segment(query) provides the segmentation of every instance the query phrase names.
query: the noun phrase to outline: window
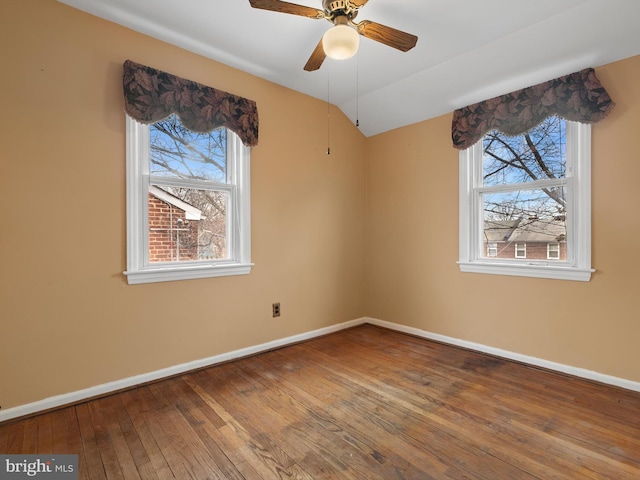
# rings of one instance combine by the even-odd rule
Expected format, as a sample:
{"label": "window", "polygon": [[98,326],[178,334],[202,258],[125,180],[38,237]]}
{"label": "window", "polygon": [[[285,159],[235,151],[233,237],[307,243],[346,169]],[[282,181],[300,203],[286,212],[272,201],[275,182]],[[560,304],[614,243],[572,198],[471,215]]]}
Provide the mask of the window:
{"label": "window", "polygon": [[132,284],[244,274],[250,273],[250,221],[249,148],[244,145],[236,134],[222,127],[207,133],[196,133],[184,127],[177,116],[173,115],[166,119],[145,126],[127,115],[127,280]]}
{"label": "window", "polygon": [[[590,125],[571,122],[552,116],[522,135],[510,137],[497,131],[489,132],[473,146],[460,152],[460,269],[464,272],[486,273],[589,281],[591,273],[590,164]],[[495,256],[488,244],[499,241],[502,246]],[[562,259],[559,244],[563,244]]]}
{"label": "window", "polygon": [[498,254],[498,247],[497,242],[490,242],[488,243],[487,252],[487,256],[490,257],[496,257]]}

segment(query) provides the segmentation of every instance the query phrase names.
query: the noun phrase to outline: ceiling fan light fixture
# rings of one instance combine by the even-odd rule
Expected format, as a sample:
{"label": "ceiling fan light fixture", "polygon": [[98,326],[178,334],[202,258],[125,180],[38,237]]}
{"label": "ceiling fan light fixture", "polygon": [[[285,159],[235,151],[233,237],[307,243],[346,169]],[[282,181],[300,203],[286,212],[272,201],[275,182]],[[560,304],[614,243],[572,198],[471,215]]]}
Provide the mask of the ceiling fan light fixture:
{"label": "ceiling fan light fixture", "polygon": [[325,54],[330,58],[338,60],[344,60],[353,57],[358,51],[360,36],[354,28],[344,24],[338,24],[326,31],[322,39],[322,43]]}

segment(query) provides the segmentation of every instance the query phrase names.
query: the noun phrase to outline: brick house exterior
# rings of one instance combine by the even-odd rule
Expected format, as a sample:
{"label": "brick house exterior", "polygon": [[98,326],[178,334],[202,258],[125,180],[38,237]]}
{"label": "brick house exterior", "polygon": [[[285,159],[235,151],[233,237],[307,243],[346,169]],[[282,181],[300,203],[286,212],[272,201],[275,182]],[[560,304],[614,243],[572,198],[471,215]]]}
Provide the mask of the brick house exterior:
{"label": "brick house exterior", "polygon": [[149,263],[164,262],[198,260],[198,231],[201,214],[199,210],[165,191],[152,185],[149,189],[148,202],[149,230]]}
{"label": "brick house exterior", "polygon": [[491,258],[520,259],[555,261],[566,261],[566,225],[563,219],[542,220],[534,218],[532,219],[519,219],[504,221],[485,221],[485,229],[484,256]]}

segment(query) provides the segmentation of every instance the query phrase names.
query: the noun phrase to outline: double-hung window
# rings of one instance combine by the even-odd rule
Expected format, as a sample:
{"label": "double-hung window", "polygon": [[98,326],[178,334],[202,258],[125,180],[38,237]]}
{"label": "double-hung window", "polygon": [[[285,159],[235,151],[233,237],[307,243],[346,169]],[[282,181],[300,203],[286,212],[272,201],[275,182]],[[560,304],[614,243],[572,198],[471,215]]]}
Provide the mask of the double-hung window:
{"label": "double-hung window", "polygon": [[250,272],[250,219],[249,150],[234,133],[223,127],[204,133],[196,133],[184,127],[176,114],[147,126],[127,116],[127,272],[128,282],[132,284],[244,274]]}
{"label": "double-hung window", "polygon": [[127,237],[127,281],[132,284],[247,274],[251,271],[250,192],[250,147],[258,144],[258,110],[254,101],[128,60],[123,64],[123,88],[126,117]]}
{"label": "double-hung window", "polygon": [[516,241],[515,246],[515,258],[527,258],[526,251],[526,243],[517,243]]}
{"label": "double-hung window", "polygon": [[[589,281],[591,271],[590,125],[567,121],[553,115],[523,134],[511,137],[497,131],[490,132],[474,145],[460,152],[460,200],[460,270],[466,272],[498,274]],[[494,255],[491,246],[500,241],[502,254]],[[560,258],[559,247],[561,243],[566,246],[566,258]],[[541,254],[527,255],[527,249]],[[547,245],[556,245],[547,252]]]}
{"label": "double-hung window", "polygon": [[560,244],[558,243],[549,243],[547,246],[547,258],[551,260],[555,260],[560,259]]}
{"label": "double-hung window", "polygon": [[[455,110],[452,122],[452,145],[459,150],[459,265],[462,272],[484,273],[588,281],[593,271],[591,265],[591,124],[602,121],[615,105],[591,68],[582,70],[532,86]],[[497,251],[489,247],[493,244],[499,245]]]}

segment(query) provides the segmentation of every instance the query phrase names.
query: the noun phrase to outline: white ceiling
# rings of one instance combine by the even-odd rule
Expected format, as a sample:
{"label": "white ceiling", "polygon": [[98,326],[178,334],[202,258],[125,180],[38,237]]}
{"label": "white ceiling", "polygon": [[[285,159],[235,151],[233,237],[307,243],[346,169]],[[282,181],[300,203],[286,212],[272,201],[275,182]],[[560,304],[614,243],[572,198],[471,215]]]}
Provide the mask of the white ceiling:
{"label": "white ceiling", "polygon": [[[417,35],[419,39],[415,49],[404,53],[362,37],[359,52],[353,59],[342,61],[326,59],[319,71],[305,72],[303,67],[325,30],[332,25],[327,21],[251,8],[248,0],[58,0],[69,5],[295,90],[335,104],[354,122],[358,117],[362,134],[369,136],[444,114],[460,107],[589,67],[595,67],[640,54],[640,0],[370,0],[360,11],[357,21],[367,19]],[[301,5],[322,9],[322,0],[290,0]]]}

